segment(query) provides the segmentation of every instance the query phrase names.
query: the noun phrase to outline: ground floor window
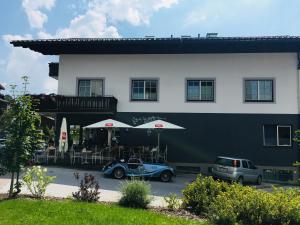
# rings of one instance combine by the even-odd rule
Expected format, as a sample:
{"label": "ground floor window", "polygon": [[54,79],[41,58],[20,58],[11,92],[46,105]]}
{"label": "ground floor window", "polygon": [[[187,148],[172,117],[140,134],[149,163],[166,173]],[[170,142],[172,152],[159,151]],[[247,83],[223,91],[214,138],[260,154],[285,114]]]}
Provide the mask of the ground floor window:
{"label": "ground floor window", "polygon": [[263,127],[264,145],[267,146],[291,146],[291,126],[283,125],[264,125]]}

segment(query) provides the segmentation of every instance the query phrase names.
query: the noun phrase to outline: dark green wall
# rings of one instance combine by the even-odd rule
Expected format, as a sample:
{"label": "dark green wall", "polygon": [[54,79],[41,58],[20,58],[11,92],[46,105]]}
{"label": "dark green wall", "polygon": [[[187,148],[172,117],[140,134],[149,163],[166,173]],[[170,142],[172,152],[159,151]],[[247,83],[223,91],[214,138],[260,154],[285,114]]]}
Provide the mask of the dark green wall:
{"label": "dark green wall", "polygon": [[[253,160],[257,165],[274,166],[291,166],[294,161],[299,160],[300,153],[295,143],[290,147],[267,147],[263,146],[263,124],[268,124],[291,125],[293,131],[299,127],[299,115],[257,114],[223,114],[189,113],[117,113],[114,118],[118,120],[135,126],[147,122],[148,119],[162,119],[175,124],[185,127],[185,130],[166,130],[161,133],[161,147],[168,145],[168,161],[173,162],[196,163],[211,163],[218,155],[241,157]],[[155,132],[148,134],[146,130],[129,129],[121,131],[121,144],[126,145],[156,145],[157,141],[157,137]],[[62,114],[57,114],[58,130],[60,126],[62,117],[66,116],[68,124],[79,124],[83,126],[109,118],[113,116],[100,114],[70,114],[66,115]]]}

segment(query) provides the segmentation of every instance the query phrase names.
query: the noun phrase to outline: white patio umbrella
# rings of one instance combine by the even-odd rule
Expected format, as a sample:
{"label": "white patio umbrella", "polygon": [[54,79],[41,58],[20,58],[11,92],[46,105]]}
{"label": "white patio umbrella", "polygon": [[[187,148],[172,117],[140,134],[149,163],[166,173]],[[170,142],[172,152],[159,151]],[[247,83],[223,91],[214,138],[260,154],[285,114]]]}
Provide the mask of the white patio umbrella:
{"label": "white patio umbrella", "polygon": [[103,128],[107,129],[108,133],[108,146],[111,147],[111,142],[112,130],[115,128],[131,128],[133,127],[129,125],[112,119],[109,119],[105,120],[89,125],[85,127],[82,128],[87,129]]}
{"label": "white patio umbrella", "polygon": [[68,143],[67,126],[67,122],[65,117],[63,117],[63,118],[60,131],[59,144],[59,151],[61,154],[63,158],[64,154],[68,149]]}
{"label": "white patio umbrella", "polygon": [[164,129],[186,129],[182,127],[162,120],[156,120],[154,121],[137,126],[134,128],[141,129],[155,129],[157,131],[158,139],[158,143],[157,150],[158,148],[158,153],[159,155],[160,145],[160,132]]}

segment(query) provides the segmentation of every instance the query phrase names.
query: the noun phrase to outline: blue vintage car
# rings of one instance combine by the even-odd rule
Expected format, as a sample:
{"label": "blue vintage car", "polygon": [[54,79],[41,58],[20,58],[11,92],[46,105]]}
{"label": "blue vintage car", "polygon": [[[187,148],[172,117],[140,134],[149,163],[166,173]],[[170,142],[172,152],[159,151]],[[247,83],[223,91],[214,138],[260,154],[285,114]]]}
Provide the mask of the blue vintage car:
{"label": "blue vintage car", "polygon": [[124,160],[112,162],[107,165],[103,168],[104,175],[111,176],[117,179],[121,179],[125,177],[134,177],[155,178],[159,178],[162,182],[167,182],[171,181],[173,176],[175,176],[175,174],[174,170],[170,167],[164,164],[147,163],[143,163],[142,160],[136,158],[132,158],[127,161],[126,163]]}

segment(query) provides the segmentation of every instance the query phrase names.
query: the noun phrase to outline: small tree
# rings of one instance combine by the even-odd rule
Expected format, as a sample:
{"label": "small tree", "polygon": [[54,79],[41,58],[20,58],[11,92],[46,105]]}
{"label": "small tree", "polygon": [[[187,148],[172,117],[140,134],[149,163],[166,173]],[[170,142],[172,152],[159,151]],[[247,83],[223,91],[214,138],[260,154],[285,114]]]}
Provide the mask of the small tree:
{"label": "small tree", "polygon": [[[9,197],[12,197],[20,192],[19,174],[22,167],[26,165],[33,157],[36,150],[41,146],[42,138],[42,133],[39,128],[41,119],[39,114],[35,110],[35,105],[31,96],[25,95],[27,82],[28,78],[24,76],[23,78],[24,82],[24,91],[23,95],[17,96],[14,94],[13,98],[9,102],[9,108],[5,111],[1,120],[1,124],[0,126],[6,135],[5,148],[0,159],[0,164],[5,167],[6,171],[11,173],[11,180],[10,184]],[[14,193],[14,187],[18,190]],[[15,174],[16,176],[16,183],[15,180]]]}
{"label": "small tree", "polygon": [[[296,130],[294,134],[294,136],[293,140],[296,142],[297,142],[299,148],[300,146],[300,130]],[[298,168],[298,179],[300,176],[300,162],[297,161],[292,165]],[[299,180],[300,182],[300,179]]]}

